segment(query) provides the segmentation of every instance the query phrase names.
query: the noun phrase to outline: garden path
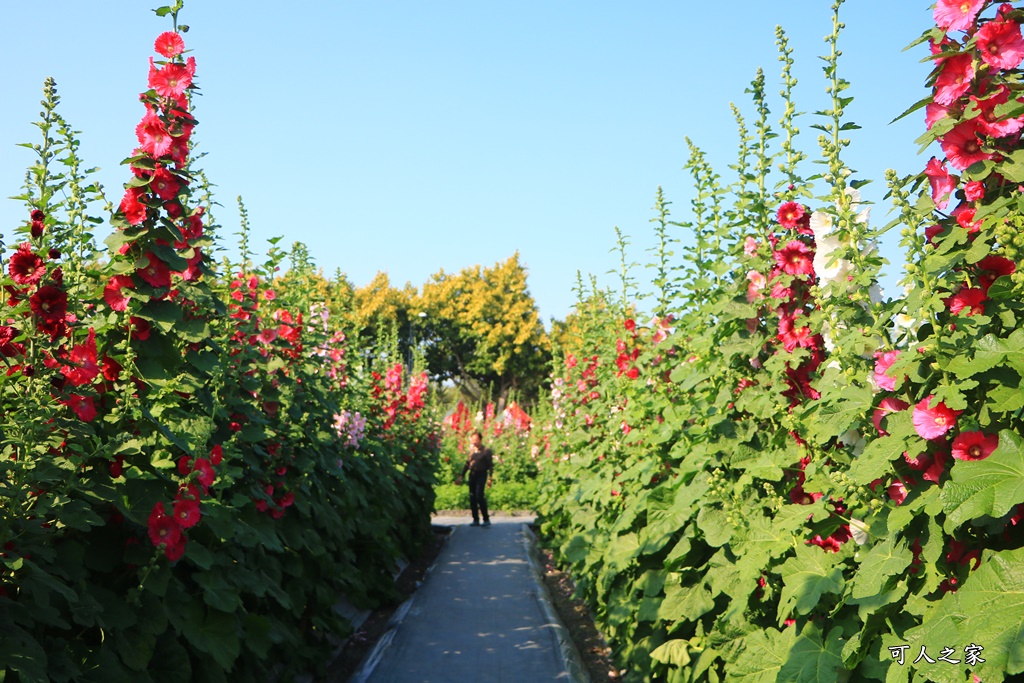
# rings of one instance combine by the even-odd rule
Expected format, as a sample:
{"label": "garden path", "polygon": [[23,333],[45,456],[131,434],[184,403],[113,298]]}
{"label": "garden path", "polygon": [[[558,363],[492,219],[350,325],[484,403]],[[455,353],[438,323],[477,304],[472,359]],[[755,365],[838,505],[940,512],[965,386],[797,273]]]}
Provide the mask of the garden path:
{"label": "garden path", "polygon": [[466,517],[439,517],[433,523],[454,526],[451,535],[418,591],[396,613],[389,630],[350,683],[517,683],[540,681],[578,682],[587,680],[565,629],[558,621],[539,575],[539,568],[533,554],[533,537],[528,525],[532,518],[516,517],[494,517],[492,527],[471,527]]}

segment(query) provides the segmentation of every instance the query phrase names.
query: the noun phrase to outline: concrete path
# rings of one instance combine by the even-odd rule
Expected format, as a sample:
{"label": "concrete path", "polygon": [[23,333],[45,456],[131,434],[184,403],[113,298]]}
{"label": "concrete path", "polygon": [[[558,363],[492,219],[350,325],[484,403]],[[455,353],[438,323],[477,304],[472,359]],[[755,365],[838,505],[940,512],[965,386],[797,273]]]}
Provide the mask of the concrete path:
{"label": "concrete path", "polygon": [[567,633],[555,615],[539,575],[539,568],[531,553],[533,537],[527,525],[533,518],[515,517],[493,517],[491,527],[471,527],[468,517],[434,518],[434,524],[453,526],[451,535],[418,591],[394,614],[389,630],[350,683],[528,683],[552,681],[578,682],[587,680]]}

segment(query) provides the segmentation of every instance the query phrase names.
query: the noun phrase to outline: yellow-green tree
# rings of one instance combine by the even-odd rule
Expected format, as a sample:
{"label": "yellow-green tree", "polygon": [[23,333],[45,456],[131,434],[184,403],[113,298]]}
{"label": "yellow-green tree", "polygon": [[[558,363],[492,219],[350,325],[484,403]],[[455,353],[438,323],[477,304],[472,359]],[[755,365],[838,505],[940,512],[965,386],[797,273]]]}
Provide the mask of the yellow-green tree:
{"label": "yellow-green tree", "polygon": [[453,275],[439,270],[422,288],[421,294],[412,301],[418,338],[423,341],[428,368],[436,380],[452,380],[470,397],[477,400],[488,398],[503,402],[513,390],[524,400],[529,401],[536,397],[550,359],[550,342],[540,321],[536,305],[527,287],[527,272],[516,252],[512,257],[489,268],[474,265]]}

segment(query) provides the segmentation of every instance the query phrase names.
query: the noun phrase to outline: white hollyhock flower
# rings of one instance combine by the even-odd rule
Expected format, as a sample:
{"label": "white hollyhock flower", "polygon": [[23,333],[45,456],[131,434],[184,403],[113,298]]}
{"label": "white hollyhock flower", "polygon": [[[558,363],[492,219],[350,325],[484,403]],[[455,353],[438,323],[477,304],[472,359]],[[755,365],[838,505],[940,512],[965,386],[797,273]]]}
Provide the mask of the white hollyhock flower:
{"label": "white hollyhock flower", "polygon": [[862,453],[866,444],[865,440],[857,429],[850,429],[839,437],[838,441],[842,444],[852,449],[852,455],[856,457]]}
{"label": "white hollyhock flower", "polygon": [[869,528],[863,521],[852,518],[851,517],[849,526],[852,537],[858,545],[863,545],[867,543],[870,537]]}

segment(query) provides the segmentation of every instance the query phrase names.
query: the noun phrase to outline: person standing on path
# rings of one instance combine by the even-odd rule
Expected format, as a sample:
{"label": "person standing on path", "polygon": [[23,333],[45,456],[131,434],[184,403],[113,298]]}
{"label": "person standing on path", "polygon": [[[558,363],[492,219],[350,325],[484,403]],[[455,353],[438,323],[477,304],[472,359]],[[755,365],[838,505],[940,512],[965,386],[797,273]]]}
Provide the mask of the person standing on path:
{"label": "person standing on path", "polygon": [[483,519],[483,526],[490,526],[490,522],[486,500],[486,489],[493,471],[493,452],[482,445],[482,432],[476,431],[471,436],[471,445],[469,455],[462,471],[456,483],[460,483],[468,470],[470,478],[468,478],[470,506],[473,519],[472,526],[480,526],[480,515]]}

